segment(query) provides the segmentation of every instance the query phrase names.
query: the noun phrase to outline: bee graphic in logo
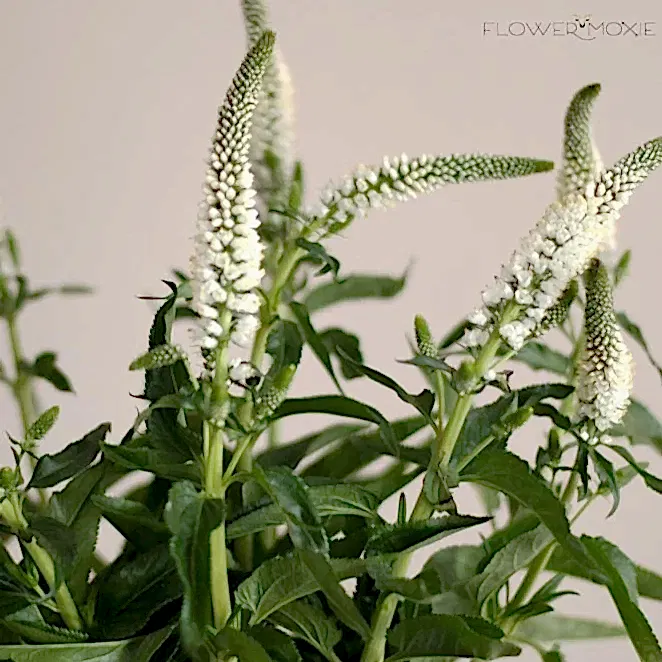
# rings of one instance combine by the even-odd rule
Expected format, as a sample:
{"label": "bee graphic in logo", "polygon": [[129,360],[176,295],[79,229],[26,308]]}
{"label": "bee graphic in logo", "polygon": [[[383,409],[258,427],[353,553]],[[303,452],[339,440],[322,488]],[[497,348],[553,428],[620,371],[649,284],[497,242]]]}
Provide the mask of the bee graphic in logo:
{"label": "bee graphic in logo", "polygon": [[583,15],[573,14],[573,17],[578,26],[582,29],[586,28],[590,23],[591,15]]}

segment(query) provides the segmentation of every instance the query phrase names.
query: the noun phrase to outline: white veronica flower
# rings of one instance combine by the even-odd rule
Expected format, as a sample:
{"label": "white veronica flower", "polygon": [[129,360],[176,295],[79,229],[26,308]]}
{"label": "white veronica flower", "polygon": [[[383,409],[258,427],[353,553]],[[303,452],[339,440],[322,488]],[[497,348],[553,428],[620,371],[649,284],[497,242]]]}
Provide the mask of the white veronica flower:
{"label": "white veronica flower", "polygon": [[[255,193],[248,155],[251,136],[251,122],[260,91],[261,81],[269,62],[274,40],[273,33],[265,33],[248,53],[235,77],[219,112],[217,130],[213,141],[204,189],[205,197],[199,208],[194,254],[191,260],[191,269],[193,296],[192,307],[201,317],[201,346],[207,355],[217,347],[220,338],[231,334],[232,340],[243,346],[250,344],[258,324],[256,316],[260,307],[260,299],[257,292],[264,274],[262,267],[263,246],[257,231],[259,222],[255,206]],[[229,325],[224,328],[220,321],[229,318]],[[229,313],[223,317],[221,311]]]}
{"label": "white veronica flower", "polygon": [[339,185],[331,183],[322,192],[318,205],[309,212],[310,222],[319,236],[333,233],[347,225],[357,216],[362,216],[370,209],[391,206],[394,202],[414,199],[420,194],[432,192],[447,184],[454,183],[513,178],[548,170],[554,166],[551,162],[519,157],[499,156],[479,154],[440,156],[425,155],[412,159],[403,154],[395,158],[384,157],[381,166],[367,167],[362,165],[352,174],[345,177]]}
{"label": "white veronica flower", "polygon": [[579,367],[577,392],[579,401],[579,415],[593,421],[598,430],[604,431],[621,422],[627,410],[633,385],[634,365],[631,353],[626,345],[613,308],[613,297],[609,275],[606,269],[598,260],[594,260],[586,275],[585,342]]}
{"label": "white veronica flower", "polygon": [[[584,272],[591,260],[612,244],[621,208],[626,204],[635,188],[662,162],[662,137],[643,145],[623,158],[609,170],[602,173],[597,181],[590,182],[583,193],[571,193],[548,207],[541,219],[502,268],[500,275],[482,293],[483,306],[472,314],[469,327],[462,341],[468,347],[481,347],[497,323],[502,337],[513,350],[519,350],[536,331],[572,281]],[[517,305],[515,318],[501,324],[500,317],[505,304],[511,301]]]}

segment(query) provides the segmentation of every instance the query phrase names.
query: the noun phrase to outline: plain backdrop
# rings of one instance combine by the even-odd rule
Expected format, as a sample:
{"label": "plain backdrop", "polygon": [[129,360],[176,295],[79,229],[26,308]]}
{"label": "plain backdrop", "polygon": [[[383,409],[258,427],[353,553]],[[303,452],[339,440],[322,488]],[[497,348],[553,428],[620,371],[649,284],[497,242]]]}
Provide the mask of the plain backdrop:
{"label": "plain backdrop", "polygon": [[[0,189],[4,219],[21,239],[26,270],[36,285],[84,281],[97,289],[93,297],[48,300],[32,306],[21,319],[21,335],[28,356],[52,348],[75,386],[75,397],[40,388],[43,405],[61,404],[61,419],[44,446],[56,451],[105,419],[113,423],[112,441],[117,441],[134,418],[143,376],[127,372],[128,363],[145,349],[153,308],[136,295],[166,293],[160,279],[188,263],[196,211],[216,109],[244,53],[245,43],[238,2],[219,0],[0,0]],[[444,2],[440,0],[273,0],[272,20],[296,86],[298,153],[305,162],[308,200],[330,179],[341,177],[358,163],[379,163],[383,155],[482,151],[559,159],[563,112],[574,91],[590,82],[604,84],[595,112],[596,137],[607,165],[662,130],[662,11],[657,0],[557,2]],[[338,324],[362,335],[366,361],[398,378],[411,390],[422,388],[416,370],[395,362],[408,356],[407,336],[415,313],[423,313],[439,335],[475,306],[481,289],[554,196],[555,173],[517,180],[451,187],[388,212],[374,212],[331,244],[345,274],[354,271],[400,273],[414,260],[406,292],[393,301],[343,305],[317,316],[318,325]],[[662,358],[662,319],[660,315],[660,172],[636,192],[618,228],[620,249],[633,248],[632,275],[617,293],[617,303],[645,328],[653,352]],[[619,511],[606,521],[607,503],[595,505],[582,519],[577,530],[607,536],[638,562],[661,571],[660,499],[636,480],[624,493]],[[482,34],[484,21],[572,21],[575,13],[592,15],[594,22],[650,22],[654,37],[601,37],[589,42],[570,37],[499,37]],[[566,645],[570,662],[636,660],[627,640]],[[583,586],[584,596],[564,598],[560,604],[567,612],[616,618],[606,590]],[[662,416],[660,377],[636,347],[638,395]],[[391,393],[358,380],[348,390],[394,418],[408,411]],[[332,385],[308,354],[292,391],[297,395],[332,391]],[[0,395],[0,428],[18,435],[20,425],[7,392]],[[516,439],[515,450],[531,459],[542,436],[535,430]],[[462,488],[457,496],[462,512],[480,512],[473,491]],[[104,525],[101,546],[106,557],[116,552],[119,536]],[[662,606],[645,600],[641,603],[656,629],[662,632]],[[660,473],[662,464],[654,452],[638,447],[635,454]],[[285,428],[293,435],[319,422],[303,418]],[[519,370],[518,384],[541,377]],[[0,460],[10,462],[8,446],[2,443]],[[453,541],[478,540],[477,531]],[[2,337],[0,357],[7,359],[7,343]],[[528,650],[522,660],[538,659]]]}

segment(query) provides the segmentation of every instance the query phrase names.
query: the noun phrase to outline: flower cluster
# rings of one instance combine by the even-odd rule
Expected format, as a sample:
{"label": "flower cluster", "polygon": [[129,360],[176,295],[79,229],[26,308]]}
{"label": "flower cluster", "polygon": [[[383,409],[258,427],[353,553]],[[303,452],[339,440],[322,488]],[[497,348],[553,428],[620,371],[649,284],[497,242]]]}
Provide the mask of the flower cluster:
{"label": "flower cluster", "polygon": [[204,188],[205,198],[199,208],[195,251],[191,264],[193,295],[192,307],[201,317],[203,334],[201,342],[203,350],[209,352],[217,346],[221,337],[231,335],[233,341],[242,346],[250,344],[258,325],[257,314],[260,307],[260,300],[257,290],[264,274],[261,264],[264,249],[257,231],[259,225],[248,155],[250,145],[252,116],[258,101],[262,78],[268,65],[274,42],[273,33],[265,33],[248,53],[232,83],[224,103],[219,110],[219,117]]}
{"label": "flower cluster", "polygon": [[441,156],[424,155],[410,160],[405,153],[399,157],[384,158],[381,166],[371,167],[360,165],[353,174],[346,176],[340,185],[331,184],[322,192],[318,206],[311,213],[311,224],[321,236],[335,232],[349,224],[355,217],[363,215],[368,209],[389,206],[395,202],[413,199],[419,194],[432,192],[447,184],[455,183],[514,178],[552,169],[553,163],[528,158],[477,154]]}
{"label": "flower cluster", "polygon": [[[611,169],[602,173],[597,181],[590,182],[583,194],[571,193],[548,207],[541,220],[525,238],[491,285],[482,292],[483,306],[475,310],[468,318],[469,325],[462,342],[469,347],[479,347],[486,343],[495,325],[498,325],[500,335],[513,350],[519,350],[529,338],[536,334],[536,330],[573,280],[582,274],[593,258],[612,245],[620,210],[627,202],[634,189],[662,162],[662,139],[657,139],[646,143],[622,159]],[[502,322],[502,313],[507,303],[511,303],[511,318]]]}
{"label": "flower cluster", "polygon": [[624,341],[613,307],[613,297],[609,275],[606,269],[598,260],[594,260],[586,273],[585,342],[578,372],[578,384],[577,389],[580,416],[592,420],[599,431],[604,431],[621,422],[627,410],[633,385],[634,367],[632,356]]}

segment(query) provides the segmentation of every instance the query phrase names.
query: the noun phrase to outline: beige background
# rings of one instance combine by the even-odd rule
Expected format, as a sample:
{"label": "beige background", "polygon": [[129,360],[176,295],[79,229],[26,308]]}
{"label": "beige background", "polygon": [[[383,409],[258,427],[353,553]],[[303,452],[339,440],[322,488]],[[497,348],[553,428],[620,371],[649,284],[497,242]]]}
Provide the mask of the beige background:
{"label": "beige background", "polygon": [[[132,420],[142,377],[127,371],[128,362],[144,350],[152,309],[135,295],[163,293],[159,280],[187,262],[207,150],[217,106],[245,49],[238,4],[230,0],[1,0],[0,5],[0,188],[5,217],[22,241],[27,270],[36,284],[84,280],[98,288],[95,297],[49,301],[33,307],[23,317],[22,336],[28,353],[55,348],[78,393],[74,397],[42,389],[44,404],[62,404],[61,421],[48,440],[48,450],[58,449],[103,420],[112,420],[116,440]],[[282,0],[273,2],[273,21],[297,88],[299,152],[305,161],[310,200],[327,179],[340,176],[359,162],[378,162],[383,154],[487,151],[559,159],[562,114],[573,91],[597,80],[605,87],[596,109],[596,135],[608,164],[641,142],[662,133],[662,92],[657,78],[662,60],[662,10],[656,1],[552,3],[365,0]],[[474,306],[480,290],[553,196],[554,174],[516,181],[455,187],[357,223],[332,246],[346,270],[397,272],[416,259],[408,290],[394,302],[347,305],[319,316],[318,324],[334,321],[362,334],[367,362],[400,378],[411,390],[420,387],[416,372],[393,361],[408,354],[405,338],[415,313],[424,313],[439,334]],[[655,352],[662,357],[662,319],[659,315],[660,172],[637,193],[623,217],[618,241],[635,252],[631,277],[618,293],[618,300],[645,329]],[[607,503],[594,507],[581,522],[581,530],[606,535],[639,562],[661,570],[660,500],[637,482],[625,493],[619,512],[606,522]],[[601,38],[589,43],[566,37],[482,37],[482,21],[572,20],[573,12],[592,13],[595,21],[655,21],[659,36],[646,38]],[[570,662],[636,659],[628,642],[568,645]],[[563,599],[566,611],[613,618],[615,613],[605,591],[588,588],[584,597]],[[662,416],[659,378],[636,349],[638,393]],[[390,417],[405,413],[405,406],[387,392],[356,381],[349,391],[381,407]],[[315,362],[307,357],[294,388],[297,395],[332,389]],[[19,425],[6,392],[0,395],[0,427],[17,434]],[[517,450],[531,458],[540,437],[530,433],[517,441]],[[662,631],[661,604],[643,603],[657,631]],[[461,489],[459,499],[464,512],[478,512],[472,491]],[[108,556],[116,549],[118,537],[106,526],[102,543]],[[639,448],[637,455],[662,472],[660,457]],[[312,423],[301,419],[289,427],[300,431]],[[7,447],[1,447],[0,459],[9,460]],[[537,659],[528,651],[521,660]],[[532,376],[519,372],[518,382]]]}

